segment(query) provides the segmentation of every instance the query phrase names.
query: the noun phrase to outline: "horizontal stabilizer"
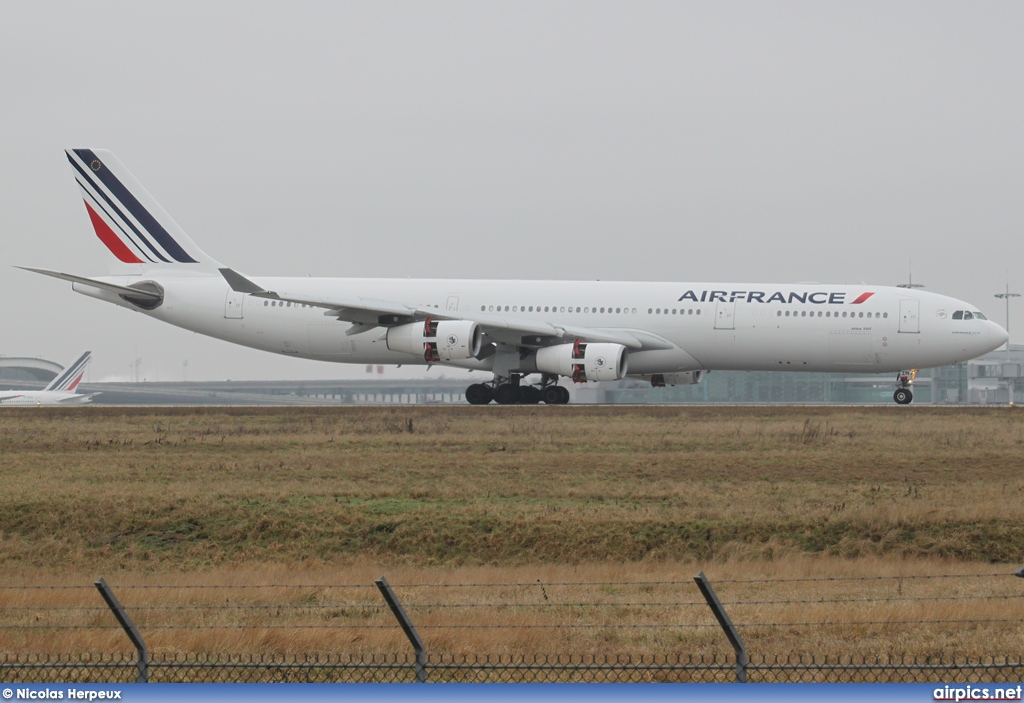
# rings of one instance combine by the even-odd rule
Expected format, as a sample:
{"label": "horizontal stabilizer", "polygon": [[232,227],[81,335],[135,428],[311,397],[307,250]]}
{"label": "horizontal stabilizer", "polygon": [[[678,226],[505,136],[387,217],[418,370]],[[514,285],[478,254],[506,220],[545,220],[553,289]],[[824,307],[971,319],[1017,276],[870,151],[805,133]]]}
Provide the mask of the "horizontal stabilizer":
{"label": "horizontal stabilizer", "polygon": [[28,267],[16,266],[16,268],[37,273],[72,282],[137,298],[157,301],[162,300],[162,295],[157,292],[114,284],[71,274],[48,270]]}

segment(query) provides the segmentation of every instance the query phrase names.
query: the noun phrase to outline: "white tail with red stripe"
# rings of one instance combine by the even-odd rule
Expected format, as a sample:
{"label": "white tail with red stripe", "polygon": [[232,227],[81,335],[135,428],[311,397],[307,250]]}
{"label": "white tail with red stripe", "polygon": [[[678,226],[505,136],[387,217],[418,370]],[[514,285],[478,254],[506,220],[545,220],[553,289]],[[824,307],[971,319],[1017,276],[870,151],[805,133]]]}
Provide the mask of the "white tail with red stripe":
{"label": "white tail with red stripe", "polygon": [[157,267],[177,267],[213,273],[221,266],[198,247],[122,163],[110,151],[99,149],[72,149],[66,151],[95,233],[120,264],[127,265],[140,272]]}
{"label": "white tail with red stripe", "polygon": [[51,383],[43,390],[47,391],[61,391],[74,392],[81,381],[86,367],[91,359],[91,351],[86,351],[72,364],[65,369],[62,373],[55,377]]}

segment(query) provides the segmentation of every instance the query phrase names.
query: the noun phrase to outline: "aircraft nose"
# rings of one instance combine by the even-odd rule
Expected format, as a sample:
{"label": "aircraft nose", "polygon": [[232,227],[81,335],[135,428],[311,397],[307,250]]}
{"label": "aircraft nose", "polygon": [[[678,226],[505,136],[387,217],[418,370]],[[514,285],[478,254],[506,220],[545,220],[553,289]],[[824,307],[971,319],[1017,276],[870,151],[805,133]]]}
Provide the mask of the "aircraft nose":
{"label": "aircraft nose", "polygon": [[989,323],[985,341],[990,342],[992,350],[999,348],[1008,342],[1009,338],[1009,333],[1002,327],[993,321],[988,321]]}

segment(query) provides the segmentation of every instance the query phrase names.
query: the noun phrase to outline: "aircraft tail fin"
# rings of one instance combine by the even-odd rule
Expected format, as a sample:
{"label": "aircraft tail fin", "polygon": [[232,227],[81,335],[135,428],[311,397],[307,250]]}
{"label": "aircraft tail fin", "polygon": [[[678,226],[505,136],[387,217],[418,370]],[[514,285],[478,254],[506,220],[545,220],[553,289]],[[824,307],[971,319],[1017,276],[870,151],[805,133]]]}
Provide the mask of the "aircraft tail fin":
{"label": "aircraft tail fin", "polygon": [[74,392],[83,377],[85,368],[91,359],[91,351],[86,351],[72,364],[68,367],[51,382],[44,390],[49,391],[63,391]]}
{"label": "aircraft tail fin", "polygon": [[170,267],[214,273],[222,266],[199,248],[112,152],[100,149],[68,149],[66,154],[81,192],[92,225],[98,238],[114,256],[122,271],[127,266],[141,273],[151,268]]}

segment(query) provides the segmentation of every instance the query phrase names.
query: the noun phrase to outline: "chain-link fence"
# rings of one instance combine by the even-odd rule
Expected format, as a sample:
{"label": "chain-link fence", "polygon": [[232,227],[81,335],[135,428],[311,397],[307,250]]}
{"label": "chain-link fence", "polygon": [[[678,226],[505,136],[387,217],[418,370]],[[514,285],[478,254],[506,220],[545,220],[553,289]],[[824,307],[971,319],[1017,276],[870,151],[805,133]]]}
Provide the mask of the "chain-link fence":
{"label": "chain-link fence", "polygon": [[117,588],[126,604],[102,578],[92,586],[0,586],[0,679],[6,682],[712,682],[1012,682],[1024,679],[1024,652],[1022,570],[997,572],[773,579],[719,579],[714,586],[702,573],[692,580],[496,583],[404,583],[393,588],[383,576],[373,584],[126,584]]}

